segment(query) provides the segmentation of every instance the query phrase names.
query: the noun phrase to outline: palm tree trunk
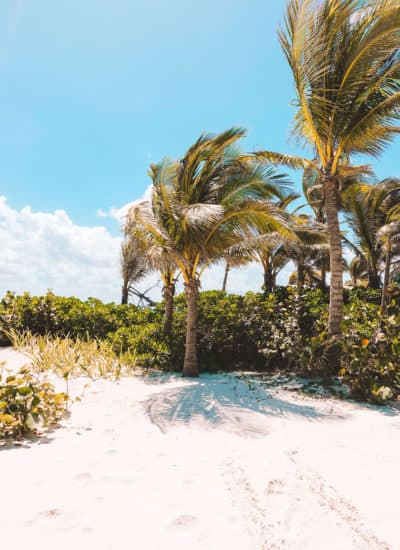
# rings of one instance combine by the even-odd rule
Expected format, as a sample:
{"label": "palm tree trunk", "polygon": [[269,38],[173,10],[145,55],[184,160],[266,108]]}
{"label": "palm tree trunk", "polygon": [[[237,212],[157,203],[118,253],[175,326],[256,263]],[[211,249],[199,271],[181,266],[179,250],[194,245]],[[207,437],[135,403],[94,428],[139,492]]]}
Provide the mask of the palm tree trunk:
{"label": "palm tree trunk", "polygon": [[187,377],[195,377],[199,376],[197,357],[197,306],[199,282],[197,279],[191,279],[185,283],[185,291],[187,306],[186,338],[185,355],[182,376]]}
{"label": "palm tree trunk", "polygon": [[229,262],[226,262],[224,276],[223,280],[222,291],[225,292],[226,290],[227,283],[229,271],[230,271],[230,266]]}
{"label": "palm tree trunk", "polygon": [[327,227],[330,249],[330,267],[331,275],[328,332],[331,336],[342,336],[341,324],[343,315],[343,264],[341,238],[341,234],[339,220],[337,195],[336,186],[336,178],[328,173],[323,174],[323,185],[326,211]]}
{"label": "palm tree trunk", "polygon": [[298,261],[297,264],[297,289],[298,293],[301,293],[304,287],[305,277],[304,265],[302,261]]}
{"label": "palm tree trunk", "polygon": [[121,305],[126,305],[128,304],[128,300],[129,294],[128,286],[124,284],[122,288],[121,303]]}
{"label": "palm tree trunk", "polygon": [[264,266],[264,290],[265,294],[272,293],[274,289],[275,283],[274,275],[271,270],[269,264],[268,266]]}
{"label": "palm tree trunk", "polygon": [[373,289],[379,289],[381,286],[381,282],[377,267],[375,262],[370,262],[368,265],[368,286]]}
{"label": "palm tree trunk", "polygon": [[326,288],[326,265],[326,260],[324,256],[321,261],[321,275],[320,288],[323,290],[327,289]]}
{"label": "palm tree trunk", "polygon": [[385,266],[384,279],[382,291],[381,304],[382,311],[385,311],[388,301],[389,294],[390,276],[392,257],[391,237],[389,237],[387,242],[385,262]]}
{"label": "palm tree trunk", "polygon": [[164,317],[163,336],[170,336],[172,333],[173,311],[174,305],[175,285],[172,283],[163,286],[163,296],[165,303]]}

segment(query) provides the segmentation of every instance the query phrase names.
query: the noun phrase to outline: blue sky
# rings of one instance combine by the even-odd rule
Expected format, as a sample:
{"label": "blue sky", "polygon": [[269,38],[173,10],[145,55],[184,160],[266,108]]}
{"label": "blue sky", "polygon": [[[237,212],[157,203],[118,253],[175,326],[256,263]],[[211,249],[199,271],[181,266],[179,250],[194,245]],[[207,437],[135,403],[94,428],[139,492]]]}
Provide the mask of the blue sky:
{"label": "blue sky", "polygon": [[[296,146],[289,140],[293,92],[290,74],[278,44],[276,30],[284,10],[285,1],[204,0],[200,2],[178,0],[138,2],[134,0],[2,0],[0,7],[0,195],[5,197],[10,208],[20,213],[23,207],[29,205],[33,213],[52,213],[56,210],[64,210],[73,224],[88,227],[103,225],[112,236],[118,236],[118,225],[113,218],[99,218],[97,212],[122,205],[141,196],[148,185],[147,170],[149,163],[165,156],[179,156],[204,131],[220,131],[232,125],[244,125],[249,132],[245,147],[249,150],[263,148],[296,153]],[[380,177],[398,175],[399,140],[374,167]]]}

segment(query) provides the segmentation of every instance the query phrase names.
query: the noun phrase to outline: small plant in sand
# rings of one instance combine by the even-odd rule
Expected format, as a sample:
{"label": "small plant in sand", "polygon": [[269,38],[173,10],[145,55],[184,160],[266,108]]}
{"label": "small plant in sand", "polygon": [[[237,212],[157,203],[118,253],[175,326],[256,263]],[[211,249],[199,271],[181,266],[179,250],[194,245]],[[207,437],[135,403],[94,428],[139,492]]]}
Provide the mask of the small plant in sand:
{"label": "small plant in sand", "polygon": [[15,348],[25,355],[29,360],[32,366],[32,370],[37,373],[51,372],[64,379],[66,384],[66,391],[68,395],[70,379],[82,376],[92,378],[106,378],[119,379],[127,370],[124,364],[129,364],[131,368],[135,366],[135,358],[132,354],[124,357],[124,362],[115,353],[111,344],[107,341],[76,339],[46,336],[35,336],[28,332],[22,332],[10,331],[9,336]]}
{"label": "small plant in sand", "polygon": [[48,380],[33,373],[26,365],[16,374],[4,376],[4,364],[0,371],[0,438],[9,438],[21,436],[26,433],[34,433],[37,429],[51,425],[61,418],[65,411],[65,407],[68,399],[65,393],[57,393],[52,385]]}

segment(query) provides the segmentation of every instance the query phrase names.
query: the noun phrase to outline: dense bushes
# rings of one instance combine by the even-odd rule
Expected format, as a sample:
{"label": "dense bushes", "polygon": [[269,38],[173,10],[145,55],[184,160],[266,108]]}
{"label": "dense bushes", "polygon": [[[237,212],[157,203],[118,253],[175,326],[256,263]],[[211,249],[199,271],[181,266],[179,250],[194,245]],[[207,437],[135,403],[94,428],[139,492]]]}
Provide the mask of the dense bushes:
{"label": "dense bushes", "polygon": [[[204,371],[243,369],[256,369],[266,371],[283,369],[305,375],[326,377],[339,374],[356,397],[381,402],[400,393],[400,315],[398,297],[394,295],[387,316],[380,317],[380,292],[367,289],[345,290],[344,338],[341,344],[328,340],[324,332],[328,313],[328,295],[321,290],[305,291],[300,297],[293,287],[281,287],[274,293],[266,295],[250,293],[240,296],[217,291],[204,292],[199,295],[198,347],[200,368]],[[3,343],[7,341],[6,331],[30,329],[33,333],[108,340],[117,354],[132,353],[138,366],[180,371],[183,361],[185,334],[186,308],[184,296],[177,296],[175,304],[173,336],[167,339],[162,336],[163,311],[161,304],[154,308],[141,308],[104,303],[93,299],[83,302],[75,298],[61,298],[49,293],[45,297],[16,296],[9,294],[1,301],[0,310]],[[339,368],[337,359],[340,355],[342,360]]]}
{"label": "dense bushes", "polygon": [[43,335],[47,334],[72,337],[104,339],[110,334],[123,327],[139,324],[144,325],[156,318],[160,320],[162,310],[138,308],[133,305],[117,305],[113,303],[105,304],[99,300],[93,298],[83,301],[73,297],[59,297],[50,292],[40,297],[33,297],[28,293],[18,296],[9,291],[0,303],[0,344],[5,345],[10,343],[6,331],[12,329],[18,331],[28,330],[36,335]]}

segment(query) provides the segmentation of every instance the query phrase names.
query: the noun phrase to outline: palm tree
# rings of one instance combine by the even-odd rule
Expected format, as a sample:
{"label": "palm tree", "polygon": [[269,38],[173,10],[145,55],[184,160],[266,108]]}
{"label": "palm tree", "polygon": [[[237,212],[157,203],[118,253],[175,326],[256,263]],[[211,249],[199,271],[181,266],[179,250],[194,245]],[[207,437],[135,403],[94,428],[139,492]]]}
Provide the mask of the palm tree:
{"label": "palm tree", "polygon": [[[326,225],[326,218],[324,198],[320,176],[320,171],[317,171],[311,167],[304,169],[302,181],[303,193],[307,201],[313,212],[315,220],[317,224]],[[326,280],[330,262],[329,250],[325,248],[321,253],[315,263],[319,270],[320,274],[318,286],[325,290],[327,286]]]}
{"label": "palm tree", "polygon": [[400,4],[394,0],[367,0],[361,10],[359,0],[289,0],[284,25],[279,34],[281,44],[293,74],[296,92],[296,110],[293,132],[301,142],[311,147],[318,161],[266,151],[254,156],[298,169],[312,168],[319,172],[321,182],[330,248],[331,283],[328,330],[331,336],[340,336],[343,307],[343,273],[341,235],[338,212],[338,195],[341,179],[358,172],[359,168],[349,166],[352,155],[361,154],[378,156],[399,130],[398,126],[400,99]]}
{"label": "palm tree", "polygon": [[[287,265],[290,260],[285,247],[285,240],[281,234],[277,233],[273,234],[260,234],[258,239],[254,244],[254,254],[257,260],[261,263],[263,270],[263,287],[266,294],[271,292],[275,289],[277,274]],[[299,195],[292,193],[279,196],[277,201],[275,201],[276,206],[283,211],[287,212],[288,218],[291,221],[291,215],[288,211],[288,207],[299,198]],[[294,241],[291,238],[289,242]]]}
{"label": "palm tree", "polygon": [[377,231],[377,235],[381,245],[381,249],[382,261],[384,265],[383,274],[383,281],[381,302],[382,312],[386,309],[390,295],[389,290],[392,274],[392,264],[394,260],[399,258],[400,250],[400,179],[387,179],[380,183],[374,194],[375,196],[376,207],[381,211],[383,224]]}
{"label": "palm tree", "polygon": [[[144,233],[140,231],[135,221],[128,215],[123,229],[127,243],[134,243],[135,247],[135,262],[132,266],[141,265],[144,270],[144,275],[151,271],[159,271],[162,284],[162,294],[165,303],[163,335],[170,336],[172,332],[175,290],[177,275],[177,270],[173,260],[166,250],[161,246],[149,240]],[[133,208],[146,210],[148,206],[147,200],[142,202],[137,202]],[[156,166],[152,166],[152,170],[156,170]],[[129,292],[134,293],[132,289]]]}
{"label": "palm tree", "polygon": [[352,259],[349,265],[348,270],[351,278],[348,286],[356,287],[361,286],[367,286],[368,282],[368,275],[367,264],[364,258],[359,255],[355,255]]}
{"label": "palm tree", "polygon": [[120,262],[122,281],[123,279],[122,289],[121,304],[125,305],[128,304],[129,296],[135,289],[134,284],[142,280],[146,276],[148,271],[145,264],[144,257],[140,248],[138,241],[133,238],[127,237],[121,244]]}
{"label": "palm tree", "polygon": [[351,242],[351,246],[355,252],[357,260],[353,260],[352,267],[354,272],[364,269],[368,280],[368,287],[377,289],[381,287],[382,262],[386,261],[385,274],[385,287],[383,295],[387,292],[393,255],[393,239],[399,227],[398,223],[398,216],[400,204],[400,180],[394,179],[387,179],[375,185],[367,184],[352,185],[343,195],[343,204],[347,214],[347,221],[353,232],[354,238]]}
{"label": "palm tree", "polygon": [[186,344],[183,371],[183,376],[198,376],[197,347],[197,299],[202,273],[212,263],[222,258],[229,247],[246,239],[256,229],[265,232],[279,231],[289,236],[291,232],[279,210],[268,201],[277,185],[286,183],[286,179],[269,167],[264,167],[238,152],[233,146],[245,133],[243,129],[233,128],[215,136],[203,134],[189,149],[179,162],[163,161],[155,170],[161,175],[155,179],[151,201],[146,207],[139,208],[135,206],[130,210],[128,218],[151,245],[160,247],[178,269],[183,278],[187,307]]}
{"label": "palm tree", "polygon": [[347,212],[346,217],[348,223],[354,234],[354,238],[352,241],[352,247],[360,261],[353,264],[353,268],[365,266],[369,287],[377,289],[381,287],[380,269],[381,249],[377,229],[381,226],[383,221],[381,212],[375,208],[376,204],[373,195],[376,188],[372,185],[364,184],[362,185],[356,185],[351,188],[343,195],[344,207]]}
{"label": "palm tree", "polygon": [[326,252],[328,246],[327,241],[326,229],[324,225],[315,223],[308,215],[302,214],[300,215],[292,215],[292,229],[298,238],[296,241],[283,242],[282,246],[288,259],[294,261],[297,269],[294,277],[291,277],[290,283],[296,281],[299,293],[302,290],[306,281],[311,285],[315,283],[320,287],[321,275],[316,269],[319,262]]}

